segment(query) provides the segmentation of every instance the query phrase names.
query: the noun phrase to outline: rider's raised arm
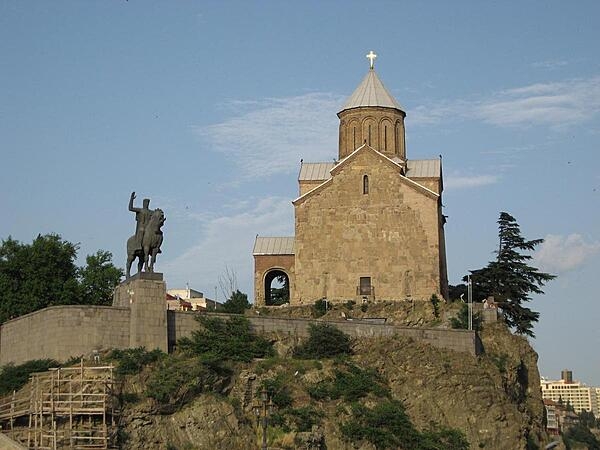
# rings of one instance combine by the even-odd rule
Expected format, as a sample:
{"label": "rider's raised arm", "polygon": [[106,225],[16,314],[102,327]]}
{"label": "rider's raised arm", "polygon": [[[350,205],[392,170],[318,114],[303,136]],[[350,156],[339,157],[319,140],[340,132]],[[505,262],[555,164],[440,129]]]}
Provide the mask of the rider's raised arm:
{"label": "rider's raised arm", "polygon": [[140,211],[141,209],[133,206],[134,199],[136,198],[135,192],[132,192],[130,197],[129,206],[129,211],[136,212],[136,213]]}

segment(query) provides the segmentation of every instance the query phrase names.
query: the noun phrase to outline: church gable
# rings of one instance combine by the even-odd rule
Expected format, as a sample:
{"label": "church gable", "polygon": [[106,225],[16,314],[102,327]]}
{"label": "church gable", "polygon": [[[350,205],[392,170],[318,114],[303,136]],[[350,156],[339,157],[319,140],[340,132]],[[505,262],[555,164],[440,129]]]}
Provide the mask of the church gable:
{"label": "church gable", "polygon": [[369,189],[369,183],[375,180],[370,180],[378,172],[382,170],[393,173],[398,183],[403,183],[415,190],[437,201],[440,194],[402,175],[403,168],[401,164],[395,162],[381,153],[366,144],[364,144],[330,169],[330,178],[307,191],[301,192],[301,196],[292,202],[295,206],[305,201],[310,196],[314,195],[331,186],[335,185],[335,177],[345,171],[362,171],[364,174],[362,180],[362,187],[363,191]]}

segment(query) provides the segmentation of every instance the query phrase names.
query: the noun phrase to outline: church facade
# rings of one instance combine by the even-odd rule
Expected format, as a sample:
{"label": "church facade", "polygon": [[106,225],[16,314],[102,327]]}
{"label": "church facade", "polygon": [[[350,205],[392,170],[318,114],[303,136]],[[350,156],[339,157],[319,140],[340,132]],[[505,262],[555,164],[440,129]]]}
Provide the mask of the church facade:
{"label": "church facade", "polygon": [[273,305],[273,281],[287,279],[290,305],[311,304],[320,299],[336,302],[352,300],[427,300],[434,294],[447,299],[448,290],[442,203],[443,185],[441,159],[413,160],[407,158],[404,127],[405,111],[387,90],[374,70],[372,62],[374,55],[370,53],[372,67],[338,114],[340,120],[338,157],[335,161],[310,163],[302,161],[299,174],[299,197],[292,201],[295,211],[295,237],[256,237],[253,253],[255,264],[255,305]]}

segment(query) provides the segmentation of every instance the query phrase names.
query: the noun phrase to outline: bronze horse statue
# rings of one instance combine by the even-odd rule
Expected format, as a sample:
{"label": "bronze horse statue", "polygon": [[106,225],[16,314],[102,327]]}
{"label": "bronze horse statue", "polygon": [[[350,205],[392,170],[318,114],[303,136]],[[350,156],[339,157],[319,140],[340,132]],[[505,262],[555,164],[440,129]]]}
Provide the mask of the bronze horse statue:
{"label": "bronze horse statue", "polygon": [[161,209],[155,209],[152,213],[145,228],[141,241],[136,235],[131,236],[127,242],[127,253],[126,278],[130,278],[130,272],[133,261],[137,256],[138,260],[138,273],[142,272],[142,267],[147,272],[154,272],[154,266],[157,254],[161,252],[160,247],[163,241],[163,233],[161,229],[166,219],[164,213]]}

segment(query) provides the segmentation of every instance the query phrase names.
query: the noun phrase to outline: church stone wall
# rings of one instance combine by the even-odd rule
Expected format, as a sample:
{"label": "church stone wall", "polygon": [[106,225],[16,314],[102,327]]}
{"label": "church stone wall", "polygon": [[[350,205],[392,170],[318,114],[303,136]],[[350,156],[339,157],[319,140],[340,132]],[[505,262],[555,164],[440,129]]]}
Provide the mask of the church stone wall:
{"label": "church stone wall", "polygon": [[[291,304],[311,303],[321,298],[337,301],[356,299],[360,277],[370,277],[375,299],[427,299],[433,294],[441,295],[440,224],[438,197],[427,193],[399,175],[398,170],[373,151],[362,151],[336,172],[329,184],[296,201],[295,259],[296,284]],[[363,195],[363,178],[368,175],[369,193]]]}
{"label": "church stone wall", "polygon": [[54,306],[28,314],[4,323],[0,329],[0,365],[11,363],[19,364],[29,360],[49,358],[64,361],[71,357],[89,354],[93,349],[125,348],[129,347],[129,308],[119,307],[80,305],[69,305],[67,306]]}
{"label": "church stone wall", "polygon": [[339,158],[343,159],[365,143],[391,158],[395,156],[406,159],[404,119],[405,114],[398,110],[380,107],[366,107],[346,110],[339,113],[340,120],[339,133]]}
{"label": "church stone wall", "polygon": [[289,281],[290,297],[295,288],[295,278],[294,255],[255,255],[255,262],[254,285],[255,289],[254,296],[254,303],[257,305],[265,305],[265,276],[269,271],[278,269],[284,271],[288,276]]}

